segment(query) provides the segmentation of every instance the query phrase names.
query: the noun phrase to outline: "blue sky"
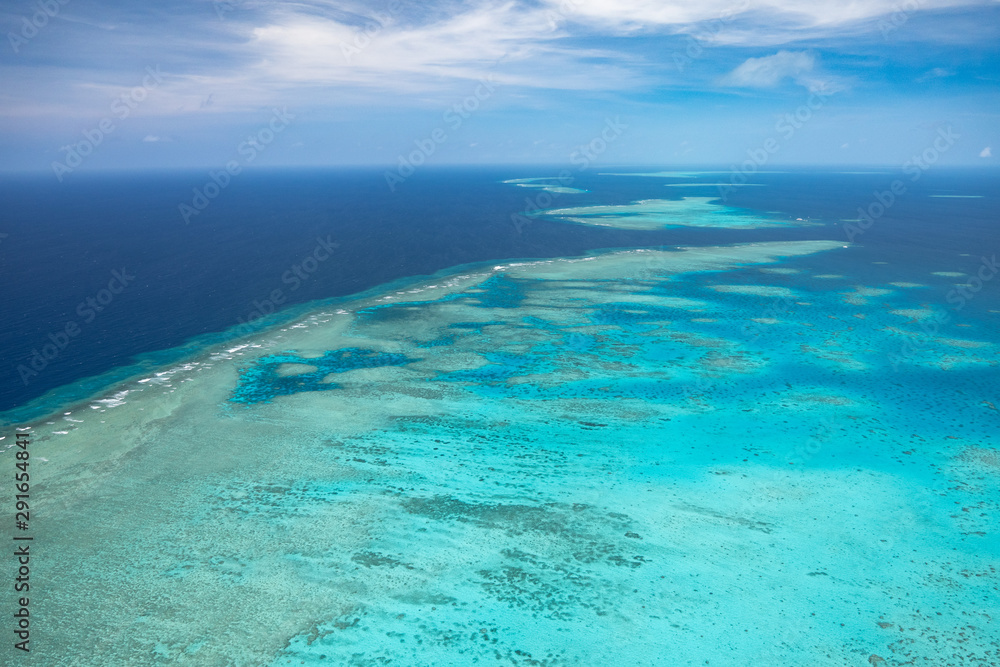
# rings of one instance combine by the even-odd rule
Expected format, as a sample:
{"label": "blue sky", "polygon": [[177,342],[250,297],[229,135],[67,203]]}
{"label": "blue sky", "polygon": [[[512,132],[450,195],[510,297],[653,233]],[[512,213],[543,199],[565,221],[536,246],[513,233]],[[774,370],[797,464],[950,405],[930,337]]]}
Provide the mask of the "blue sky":
{"label": "blue sky", "polygon": [[202,0],[137,3],[90,0],[1,1],[0,10],[4,41],[0,48],[0,166],[6,170],[48,169],[80,150],[79,169],[158,167],[219,167],[232,160],[249,166],[247,137],[258,136],[251,166],[391,164],[436,136],[427,163],[569,163],[571,154],[599,137],[609,118],[626,127],[596,159],[600,164],[738,164],[771,140],[770,164],[874,164],[897,166],[931,146],[941,127],[959,137],[940,159],[940,164],[993,165],[1000,147],[1000,3],[956,0],[708,0],[676,2],[669,0],[574,0],[419,2]]}

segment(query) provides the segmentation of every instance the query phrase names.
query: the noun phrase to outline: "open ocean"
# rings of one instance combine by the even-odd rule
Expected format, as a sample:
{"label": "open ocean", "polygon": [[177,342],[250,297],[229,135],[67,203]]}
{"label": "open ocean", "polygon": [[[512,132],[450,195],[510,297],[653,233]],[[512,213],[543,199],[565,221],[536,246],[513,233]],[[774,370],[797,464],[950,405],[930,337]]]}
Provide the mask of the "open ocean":
{"label": "open ocean", "polygon": [[[947,256],[954,271],[974,271],[983,252],[996,252],[999,180],[990,170],[936,170],[912,183],[910,175],[888,172],[846,173],[807,171],[759,174],[751,181],[769,186],[732,188],[729,204],[820,222],[822,226],[754,229],[679,228],[642,232],[571,225],[541,217],[525,228],[510,217],[547,201],[534,191],[511,187],[504,179],[556,175],[559,170],[534,168],[424,169],[390,194],[381,170],[328,170],[253,172],[241,176],[188,225],[177,210],[206,181],[204,172],[80,175],[60,185],[48,175],[4,178],[0,185],[4,238],[0,253],[8,278],[0,308],[0,345],[6,356],[0,371],[0,413],[62,388],[57,397],[81,398],[106,382],[86,380],[109,373],[108,380],[173,357],[169,350],[183,346],[185,355],[253,316],[274,289],[281,289],[288,305],[353,294],[389,282],[472,262],[579,255],[595,249],[695,245],[805,239],[848,240],[842,219],[854,218],[898,177],[909,189],[859,240],[852,252],[852,278],[866,280],[924,274],[923,268]],[[615,204],[664,196],[663,179],[614,177],[570,171],[573,186],[590,192],[554,195],[552,207]],[[17,366],[30,367],[31,358],[71,321],[82,329],[37,374],[19,375]],[[136,278],[99,313],[86,304],[122,269]],[[288,274],[313,252],[319,237],[340,245],[313,273]],[[961,314],[975,319],[996,308],[1000,290],[985,289]],[[719,194],[718,188],[671,188],[669,196]],[[939,280],[934,297],[943,302],[951,285]],[[12,413],[15,420],[38,412],[30,410]],[[930,197],[941,195],[974,195],[978,198]]]}
{"label": "open ocean", "polygon": [[[555,168],[422,169],[391,193],[380,170],[261,171],[242,174],[187,224],[177,209],[207,177],[202,172],[78,175],[60,185],[49,175],[0,181],[0,260],[6,277],[0,311],[0,420],[31,433],[39,510],[33,530],[47,550],[31,573],[46,583],[33,607],[43,664],[128,664],[131,658],[205,664],[459,665],[492,663],[545,665],[1000,664],[997,517],[1000,510],[1000,181],[995,170],[932,169],[926,172],[803,170],[758,173],[720,199],[729,171],[588,170],[557,181]],[[4,431],[0,451],[10,454],[13,437]]]}

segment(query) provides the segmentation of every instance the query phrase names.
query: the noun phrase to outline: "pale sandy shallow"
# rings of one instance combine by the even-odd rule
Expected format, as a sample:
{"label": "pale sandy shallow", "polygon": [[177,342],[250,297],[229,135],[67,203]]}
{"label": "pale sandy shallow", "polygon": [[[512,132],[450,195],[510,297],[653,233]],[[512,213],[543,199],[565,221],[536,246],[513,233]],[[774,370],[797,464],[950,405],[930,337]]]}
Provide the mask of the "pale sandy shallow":
{"label": "pale sandy shallow", "polygon": [[570,187],[562,184],[563,180],[558,177],[541,177],[535,178],[510,179],[502,182],[524,188],[539,189],[554,194],[578,194],[587,192],[586,190],[577,188]]}
{"label": "pale sandy shallow", "polygon": [[717,197],[685,197],[680,199],[647,199],[621,205],[571,207],[548,210],[543,213],[546,217],[582,224],[627,229],[648,230],[677,227],[755,228],[811,224],[802,221],[794,222],[772,215],[726,206],[720,203]]}
{"label": "pale sandy shallow", "polygon": [[[297,320],[149,374],[31,424],[37,541],[53,557],[38,559],[36,664],[457,665],[534,661],[550,665],[826,665],[865,664],[875,654],[899,664],[934,665],[953,653],[985,660],[997,654],[997,591],[995,516],[998,501],[995,445],[983,444],[996,410],[942,390],[939,414],[926,423],[889,397],[888,356],[921,330],[868,299],[893,299],[892,289],[860,285],[853,289],[867,318],[844,325],[839,292],[795,304],[777,303],[789,288],[721,290],[684,283],[686,275],[709,271],[722,283],[726,271],[841,250],[839,242],[814,241],[660,251],[613,252],[584,258],[517,262],[459,270],[308,313]],[[292,349],[300,361],[280,361],[276,383],[321,373],[329,350],[407,356],[408,364],[333,372],[322,379],[328,390],[303,391],[248,405],[231,402],[243,372]],[[946,338],[947,358],[925,344],[906,358],[921,373],[941,372],[943,365],[996,372],[997,348],[972,334]],[[788,365],[838,378],[872,371],[869,384],[784,382]],[[519,289],[516,308],[503,300]]]}

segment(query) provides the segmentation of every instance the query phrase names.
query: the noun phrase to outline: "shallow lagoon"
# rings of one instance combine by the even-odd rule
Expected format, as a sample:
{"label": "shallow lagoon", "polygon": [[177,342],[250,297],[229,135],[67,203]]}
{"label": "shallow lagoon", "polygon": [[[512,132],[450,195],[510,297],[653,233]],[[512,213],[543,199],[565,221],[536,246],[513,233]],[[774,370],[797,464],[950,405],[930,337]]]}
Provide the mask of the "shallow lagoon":
{"label": "shallow lagoon", "polygon": [[974,324],[929,338],[912,311],[940,309],[911,287],[851,281],[852,249],[838,242],[805,241],[721,247],[606,252],[587,257],[464,267],[327,308],[148,375],[30,426],[39,477],[39,541],[60,558],[39,560],[39,644],[61,647],[38,664],[126,664],[131,657],[182,664],[461,665],[492,662],[556,665],[863,664],[874,654],[893,664],[987,664],[998,656],[997,542],[991,539],[1000,492],[996,438],[997,331]]}

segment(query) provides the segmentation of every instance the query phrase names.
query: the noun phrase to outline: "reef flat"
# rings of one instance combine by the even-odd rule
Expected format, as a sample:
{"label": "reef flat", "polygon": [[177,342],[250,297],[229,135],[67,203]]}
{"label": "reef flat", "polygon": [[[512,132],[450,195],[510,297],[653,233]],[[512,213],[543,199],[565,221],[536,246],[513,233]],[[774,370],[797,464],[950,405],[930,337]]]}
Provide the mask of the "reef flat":
{"label": "reef flat", "polygon": [[603,226],[634,230],[648,230],[687,226],[694,227],[712,227],[734,229],[747,229],[793,225],[794,221],[721,204],[716,197],[685,197],[678,199],[653,199],[636,201],[629,204],[571,207],[542,211],[539,215],[581,224]]}
{"label": "reef flat", "polygon": [[[30,425],[39,499],[36,540],[57,557],[38,560],[37,642],[60,648],[34,664],[67,665],[151,663],[262,665],[462,665],[494,663],[548,665],[778,665],[913,664],[991,664],[998,656],[997,542],[992,539],[1000,497],[996,407],[991,402],[999,360],[997,331],[973,325],[928,339],[920,284],[863,284],[850,279],[850,248],[834,241],[795,241],[729,246],[604,252],[585,257],[464,267],[310,312],[288,323],[159,370]],[[812,262],[821,255],[845,258],[839,273],[819,272]]]}
{"label": "reef flat", "polygon": [[531,178],[509,179],[502,182],[520,187],[538,189],[555,194],[578,194],[586,192],[586,190],[571,187],[562,184],[565,179],[557,177],[539,177],[535,178]]}

